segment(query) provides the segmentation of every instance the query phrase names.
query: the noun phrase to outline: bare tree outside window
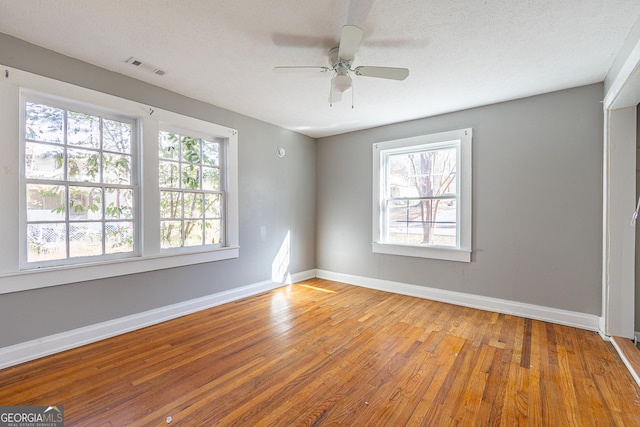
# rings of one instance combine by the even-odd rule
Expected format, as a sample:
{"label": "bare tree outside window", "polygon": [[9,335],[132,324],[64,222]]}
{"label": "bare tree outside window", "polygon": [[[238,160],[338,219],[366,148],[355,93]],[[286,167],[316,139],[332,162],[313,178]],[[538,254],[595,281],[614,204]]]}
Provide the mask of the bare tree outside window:
{"label": "bare tree outside window", "polygon": [[386,219],[387,241],[391,243],[453,247],[457,246],[457,189],[456,184],[457,147],[448,146],[436,149],[393,153],[387,156],[386,167],[387,196],[386,205]]}

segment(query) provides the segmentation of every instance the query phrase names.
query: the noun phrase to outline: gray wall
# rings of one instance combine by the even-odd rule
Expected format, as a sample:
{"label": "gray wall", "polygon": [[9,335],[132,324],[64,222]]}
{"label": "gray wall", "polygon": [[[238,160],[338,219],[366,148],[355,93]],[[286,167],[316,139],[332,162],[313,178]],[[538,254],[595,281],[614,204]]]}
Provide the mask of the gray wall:
{"label": "gray wall", "polygon": [[[6,346],[68,330],[270,279],[272,263],[287,232],[291,233],[291,260],[289,270],[295,273],[315,268],[315,190],[316,143],[314,139],[155,87],[58,54],[5,35],[0,34],[0,64],[53,78],[237,129],[239,133],[239,163],[240,257],[236,259],[94,281],[0,295],[0,347]],[[284,146],[287,156],[279,159],[275,152],[278,146]],[[0,141],[0,144],[12,144],[16,141]]]}
{"label": "gray wall", "polygon": [[[317,268],[335,272],[425,286],[599,315],[601,311],[602,201],[602,163],[603,115],[602,110],[603,84],[594,85],[408,122],[325,138],[318,140],[317,177]],[[473,127],[473,202],[472,263],[464,263],[377,254],[371,252],[372,144],[376,142],[456,129]]]}

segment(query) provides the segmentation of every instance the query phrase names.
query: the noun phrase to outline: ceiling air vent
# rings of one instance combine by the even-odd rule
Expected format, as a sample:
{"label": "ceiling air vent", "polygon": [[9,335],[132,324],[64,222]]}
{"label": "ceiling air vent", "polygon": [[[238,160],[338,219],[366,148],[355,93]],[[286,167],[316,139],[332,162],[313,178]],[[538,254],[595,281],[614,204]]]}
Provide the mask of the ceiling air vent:
{"label": "ceiling air vent", "polygon": [[151,73],[161,76],[167,75],[167,72],[154,65],[145,62],[137,58],[131,57],[125,62],[139,68]]}

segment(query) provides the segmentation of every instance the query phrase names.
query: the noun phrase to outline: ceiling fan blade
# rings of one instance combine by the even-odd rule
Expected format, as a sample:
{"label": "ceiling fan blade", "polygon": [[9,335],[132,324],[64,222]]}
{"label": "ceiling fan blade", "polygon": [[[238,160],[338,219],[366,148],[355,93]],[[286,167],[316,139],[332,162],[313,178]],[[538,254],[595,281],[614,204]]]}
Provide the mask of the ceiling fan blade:
{"label": "ceiling fan blade", "polygon": [[398,80],[404,80],[409,74],[409,70],[405,68],[384,67],[370,66],[359,66],[354,69],[355,74],[361,76],[365,76],[382,78]]}
{"label": "ceiling fan blade", "polygon": [[281,73],[288,73],[309,72],[326,72],[332,69],[322,66],[282,66],[278,67],[274,67],[274,72]]}
{"label": "ceiling fan blade", "polygon": [[346,61],[352,61],[360,45],[363,35],[363,30],[357,26],[351,25],[345,25],[343,27],[339,46],[338,57]]}

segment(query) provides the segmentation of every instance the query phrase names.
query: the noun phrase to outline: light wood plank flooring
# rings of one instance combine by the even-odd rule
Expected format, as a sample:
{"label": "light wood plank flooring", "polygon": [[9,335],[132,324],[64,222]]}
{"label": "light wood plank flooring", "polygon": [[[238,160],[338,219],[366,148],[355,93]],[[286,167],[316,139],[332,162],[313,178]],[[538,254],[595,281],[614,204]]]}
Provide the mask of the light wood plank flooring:
{"label": "light wood plank flooring", "polygon": [[171,426],[318,426],[325,425],[368,426],[474,426],[631,426],[640,425],[640,391],[610,344],[602,340],[596,333],[532,320],[366,289],[329,281],[314,279],[225,305],[0,371],[0,405],[64,405],[67,426],[165,426],[167,417],[172,417]]}
{"label": "light wood plank flooring", "polygon": [[[631,339],[624,338],[622,337],[614,336],[610,338],[615,347],[617,345],[618,353],[622,355],[627,361],[627,368],[633,371],[636,376],[640,375],[640,350],[636,346]],[[637,379],[635,383],[638,383]]]}

